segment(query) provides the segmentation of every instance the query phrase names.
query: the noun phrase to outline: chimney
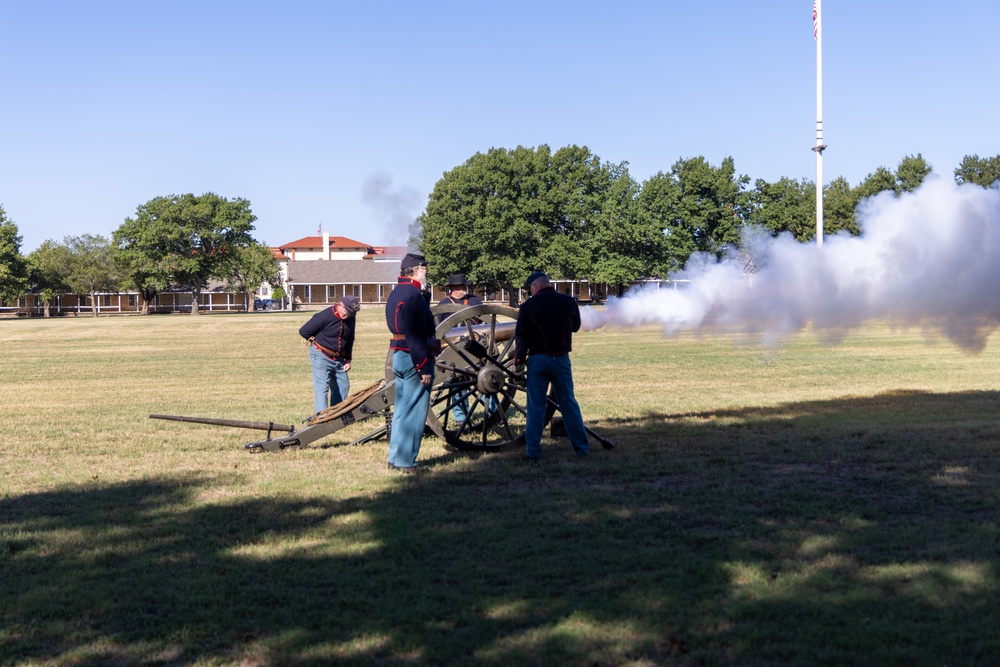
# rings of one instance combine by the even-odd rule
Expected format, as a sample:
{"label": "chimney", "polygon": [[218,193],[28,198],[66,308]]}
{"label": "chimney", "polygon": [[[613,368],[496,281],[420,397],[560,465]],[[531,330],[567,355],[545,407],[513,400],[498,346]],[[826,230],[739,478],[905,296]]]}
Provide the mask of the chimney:
{"label": "chimney", "polygon": [[331,260],[330,249],[330,239],[328,231],[323,231],[323,254],[322,258],[326,260]]}

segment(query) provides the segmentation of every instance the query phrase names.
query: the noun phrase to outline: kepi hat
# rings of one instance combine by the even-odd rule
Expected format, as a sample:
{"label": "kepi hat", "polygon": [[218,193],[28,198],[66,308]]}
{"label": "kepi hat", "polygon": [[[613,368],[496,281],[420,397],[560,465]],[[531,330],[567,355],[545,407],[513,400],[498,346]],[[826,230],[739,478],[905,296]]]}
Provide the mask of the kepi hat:
{"label": "kepi hat", "polygon": [[427,262],[424,255],[417,253],[407,253],[401,262],[400,268],[401,270],[417,266],[427,266]]}
{"label": "kepi hat", "polygon": [[353,295],[345,295],[340,302],[349,312],[356,313],[360,310],[361,306],[359,298]]}
{"label": "kepi hat", "polygon": [[527,279],[525,285],[525,289],[530,289],[532,283],[536,280],[543,277],[548,278],[547,274],[541,271],[536,271],[531,273]]}

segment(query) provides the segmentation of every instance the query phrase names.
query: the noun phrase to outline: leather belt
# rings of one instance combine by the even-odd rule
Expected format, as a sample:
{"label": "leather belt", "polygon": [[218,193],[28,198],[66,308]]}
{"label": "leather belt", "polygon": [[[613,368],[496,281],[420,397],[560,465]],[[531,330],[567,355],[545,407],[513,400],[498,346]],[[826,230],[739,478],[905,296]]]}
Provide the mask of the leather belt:
{"label": "leather belt", "polygon": [[314,340],[313,345],[327,356],[333,359],[339,359],[343,356],[337,351],[332,350],[321,345]]}

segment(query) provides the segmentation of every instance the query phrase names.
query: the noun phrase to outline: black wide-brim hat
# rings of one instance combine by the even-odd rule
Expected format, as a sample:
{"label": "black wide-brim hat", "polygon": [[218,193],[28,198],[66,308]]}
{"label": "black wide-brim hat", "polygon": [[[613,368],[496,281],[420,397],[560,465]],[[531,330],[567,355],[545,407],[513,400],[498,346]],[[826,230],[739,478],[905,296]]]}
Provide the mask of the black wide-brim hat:
{"label": "black wide-brim hat", "polygon": [[466,286],[467,284],[466,277],[464,273],[458,273],[454,274],[451,274],[448,278],[447,286],[451,287],[456,286]]}

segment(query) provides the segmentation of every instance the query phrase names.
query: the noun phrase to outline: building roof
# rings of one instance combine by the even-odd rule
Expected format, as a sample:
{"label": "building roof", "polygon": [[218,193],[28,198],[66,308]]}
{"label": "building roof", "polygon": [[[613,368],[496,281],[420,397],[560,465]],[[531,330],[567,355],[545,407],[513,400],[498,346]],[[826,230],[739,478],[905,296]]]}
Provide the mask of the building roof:
{"label": "building roof", "polygon": [[[295,241],[278,246],[279,250],[283,252],[290,249],[299,250],[322,250],[324,246],[323,240],[323,236],[307,236]],[[343,236],[329,236],[329,246],[331,249],[346,250],[360,250],[368,252],[371,248],[369,245]]]}
{"label": "building roof", "polygon": [[403,258],[407,253],[407,246],[373,246],[369,255],[371,257],[378,256],[380,259],[385,258]]}
{"label": "building roof", "polygon": [[323,261],[307,260],[289,261],[287,267],[288,283],[303,284],[395,284],[399,275],[400,261],[372,261],[368,259],[356,260]]}

